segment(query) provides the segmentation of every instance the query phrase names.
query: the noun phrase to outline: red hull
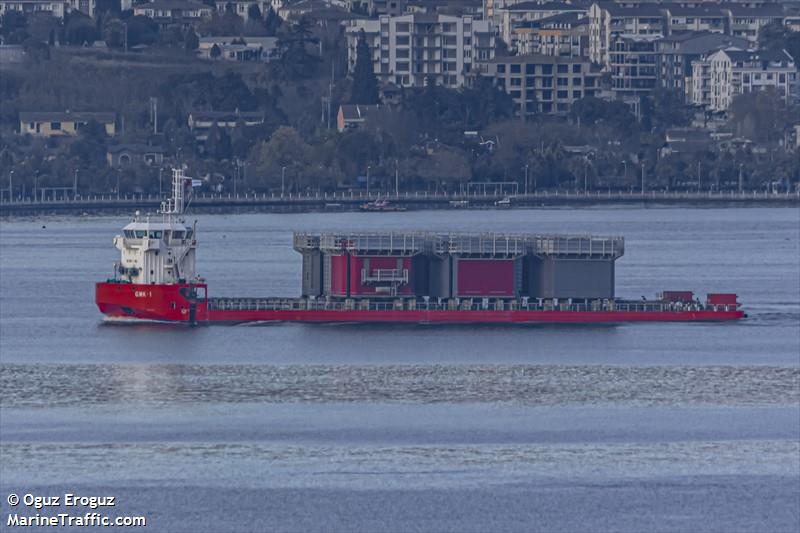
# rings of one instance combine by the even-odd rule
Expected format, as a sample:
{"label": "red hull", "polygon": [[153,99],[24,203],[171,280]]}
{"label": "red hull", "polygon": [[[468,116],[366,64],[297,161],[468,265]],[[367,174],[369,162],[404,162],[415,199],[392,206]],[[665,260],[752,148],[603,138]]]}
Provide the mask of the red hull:
{"label": "red hull", "polygon": [[428,323],[433,324],[484,323],[501,324],[550,323],[608,323],[631,322],[677,322],[738,320],[744,316],[743,311],[648,312],[606,311],[585,312],[581,311],[438,311],[407,310],[399,311],[310,311],[306,310],[280,311],[209,311],[209,322],[227,322],[234,323],[266,321],[307,322],[327,323],[336,322],[377,323]]}
{"label": "red hull", "polygon": [[207,320],[207,300],[205,296],[201,298],[192,298],[191,294],[199,292],[205,294],[206,286],[201,284],[147,285],[113,282],[96,283],[96,303],[100,311],[107,316],[114,318],[149,320],[176,322],[202,322]]}
{"label": "red hull", "polygon": [[339,322],[372,323],[429,323],[433,324],[484,323],[499,324],[661,322],[727,321],[742,319],[745,313],[739,309],[684,311],[622,311],[506,310],[502,311],[458,310],[229,310],[209,309],[204,285],[138,285],[109,282],[96,284],[96,301],[100,311],[110,317],[190,323],[294,322],[326,323]]}

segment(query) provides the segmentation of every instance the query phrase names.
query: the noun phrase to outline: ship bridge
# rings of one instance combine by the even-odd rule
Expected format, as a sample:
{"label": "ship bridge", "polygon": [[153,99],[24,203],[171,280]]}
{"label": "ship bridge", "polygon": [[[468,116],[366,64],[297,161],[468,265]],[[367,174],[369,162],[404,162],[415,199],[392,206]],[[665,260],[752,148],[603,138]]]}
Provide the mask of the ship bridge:
{"label": "ship bridge", "polygon": [[121,254],[120,261],[115,264],[115,276],[126,282],[137,284],[170,284],[191,282],[196,279],[195,268],[196,235],[194,227],[187,226],[182,217],[184,207],[184,190],[190,178],[185,177],[181,169],[174,169],[173,174],[173,197],[164,202],[160,210],[160,220],[151,220],[149,216],[142,218],[138,212],[132,221],[123,228],[122,233],[114,238],[114,244]]}

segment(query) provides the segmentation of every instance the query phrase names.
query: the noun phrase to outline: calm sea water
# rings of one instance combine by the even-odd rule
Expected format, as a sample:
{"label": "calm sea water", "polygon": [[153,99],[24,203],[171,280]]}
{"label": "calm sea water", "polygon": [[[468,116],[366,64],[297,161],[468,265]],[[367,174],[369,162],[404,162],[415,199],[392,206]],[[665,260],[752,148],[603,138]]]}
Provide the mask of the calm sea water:
{"label": "calm sea water", "polygon": [[737,324],[646,324],[590,327],[562,326],[469,327],[280,325],[194,328],[105,324],[93,304],[93,283],[109,276],[117,254],[110,241],[127,219],[120,217],[5,219],[0,224],[0,529],[6,528],[8,494],[115,494],[119,503],[110,515],[145,515],[152,531],[798,531],[800,527],[800,211],[793,209],[624,209],[419,212],[389,214],[199,215],[199,272],[207,278],[212,296],[296,295],[299,290],[300,256],[290,248],[292,230],[424,230],[595,233],[626,236],[626,254],[617,264],[617,294],[634,299],[666,289],[738,293],[750,317]]}

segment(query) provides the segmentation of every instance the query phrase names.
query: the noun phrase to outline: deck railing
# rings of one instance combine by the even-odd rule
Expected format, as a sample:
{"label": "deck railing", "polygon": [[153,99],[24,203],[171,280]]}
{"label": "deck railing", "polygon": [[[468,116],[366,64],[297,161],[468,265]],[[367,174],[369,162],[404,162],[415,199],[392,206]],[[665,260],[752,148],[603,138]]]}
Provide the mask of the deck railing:
{"label": "deck railing", "polygon": [[398,299],[390,301],[362,300],[319,300],[300,298],[208,298],[209,310],[232,311],[299,311],[303,310],[324,311],[351,311],[355,310],[384,311],[518,311],[607,312],[687,312],[710,311],[736,311],[737,305],[711,305],[699,303],[689,303],[649,301],[636,302],[596,301],[585,303],[553,303],[549,301],[542,301],[475,299],[466,298],[442,300],[430,300]]}

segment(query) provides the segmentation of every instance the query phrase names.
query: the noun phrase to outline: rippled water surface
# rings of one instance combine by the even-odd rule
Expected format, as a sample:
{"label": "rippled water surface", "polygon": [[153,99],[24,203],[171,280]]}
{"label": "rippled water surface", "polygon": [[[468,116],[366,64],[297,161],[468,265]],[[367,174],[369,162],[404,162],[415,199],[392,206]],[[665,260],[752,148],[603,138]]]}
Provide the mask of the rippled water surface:
{"label": "rippled water surface", "polygon": [[617,294],[634,299],[666,289],[738,293],[750,317],[736,324],[647,324],[588,327],[564,326],[464,327],[284,325],[193,328],[104,324],[92,302],[93,282],[106,278],[116,257],[110,239],[126,220],[118,217],[7,219],[0,222],[0,480],[4,528],[8,493],[58,494],[66,491],[117,495],[115,514],[146,515],[152,531],[734,531],[800,531],[800,213],[795,209],[753,209],[618,209],[430,212],[387,214],[267,215],[198,215],[200,234],[199,271],[208,279],[211,295],[295,295],[299,288],[299,257],[291,248],[291,231],[417,229],[476,231],[601,233],[626,236],[626,255],[617,263]]}

